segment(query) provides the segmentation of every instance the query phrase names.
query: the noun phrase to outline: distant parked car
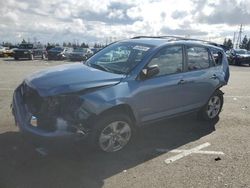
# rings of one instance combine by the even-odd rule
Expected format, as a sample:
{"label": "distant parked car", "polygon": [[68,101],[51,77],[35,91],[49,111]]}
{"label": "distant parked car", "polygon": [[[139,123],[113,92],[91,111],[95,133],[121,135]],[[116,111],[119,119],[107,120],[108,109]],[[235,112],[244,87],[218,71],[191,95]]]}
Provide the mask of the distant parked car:
{"label": "distant parked car", "polygon": [[68,55],[70,52],[70,48],[60,47],[57,47],[53,48],[49,50],[48,50],[47,54],[48,60],[62,60],[67,59]]}
{"label": "distant parked car", "polygon": [[90,49],[86,48],[76,48],[70,53],[69,54],[69,60],[72,61],[83,61],[85,60],[93,54],[93,53]]}
{"label": "distant parked car", "polygon": [[14,57],[14,51],[18,49],[18,46],[11,45],[13,46],[9,46],[9,49],[7,51],[8,56],[10,57]]}
{"label": "distant parked car", "polygon": [[22,58],[33,60],[33,59],[38,57],[44,59],[46,56],[46,52],[42,45],[38,44],[34,44],[28,43],[27,44],[23,44],[19,45],[18,49],[15,50],[13,55],[15,60]]}
{"label": "distant parked car", "polygon": [[250,54],[247,50],[243,49],[234,49],[232,50],[231,51],[231,52],[229,60],[230,63],[236,65],[248,64],[250,67]]}
{"label": "distant parked car", "polygon": [[6,47],[0,46],[0,57],[5,57],[6,55],[7,50]]}
{"label": "distant parked car", "polygon": [[93,53],[94,54],[101,50],[103,48],[92,48],[90,49]]}

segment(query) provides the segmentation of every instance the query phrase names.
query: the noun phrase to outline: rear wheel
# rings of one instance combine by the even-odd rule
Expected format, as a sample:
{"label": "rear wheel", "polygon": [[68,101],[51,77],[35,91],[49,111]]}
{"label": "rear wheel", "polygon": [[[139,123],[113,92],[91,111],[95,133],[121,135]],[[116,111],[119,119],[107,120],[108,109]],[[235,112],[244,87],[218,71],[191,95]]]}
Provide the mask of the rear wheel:
{"label": "rear wheel", "polygon": [[19,60],[19,58],[18,57],[14,57],[15,60]]}
{"label": "rear wheel", "polygon": [[201,110],[199,113],[199,117],[204,120],[210,121],[214,120],[218,118],[219,114],[221,111],[223,104],[223,92],[219,90],[216,90],[212,96],[210,98],[206,104]]}
{"label": "rear wheel", "polygon": [[110,115],[104,116],[101,118],[99,120],[96,124],[95,130],[93,130],[92,138],[95,149],[96,148],[102,151],[107,152],[114,152],[118,151],[122,149],[128,144],[132,137],[133,133],[133,129],[132,122],[129,116],[128,116],[124,114],[119,114],[115,115]]}

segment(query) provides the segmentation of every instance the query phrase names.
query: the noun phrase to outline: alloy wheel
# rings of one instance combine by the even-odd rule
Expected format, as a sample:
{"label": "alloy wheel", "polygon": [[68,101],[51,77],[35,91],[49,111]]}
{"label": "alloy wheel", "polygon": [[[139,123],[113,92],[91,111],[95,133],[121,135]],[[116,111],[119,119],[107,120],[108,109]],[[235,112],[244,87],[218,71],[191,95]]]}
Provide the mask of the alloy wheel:
{"label": "alloy wheel", "polygon": [[131,137],[131,129],[128,123],[124,121],[114,121],[105,127],[101,132],[99,138],[99,145],[102,150],[108,152],[114,152],[119,150],[123,148],[129,141]]}
{"label": "alloy wheel", "polygon": [[208,103],[207,110],[207,114],[210,119],[212,119],[216,117],[219,113],[221,108],[221,101],[219,96],[215,96],[211,97]]}

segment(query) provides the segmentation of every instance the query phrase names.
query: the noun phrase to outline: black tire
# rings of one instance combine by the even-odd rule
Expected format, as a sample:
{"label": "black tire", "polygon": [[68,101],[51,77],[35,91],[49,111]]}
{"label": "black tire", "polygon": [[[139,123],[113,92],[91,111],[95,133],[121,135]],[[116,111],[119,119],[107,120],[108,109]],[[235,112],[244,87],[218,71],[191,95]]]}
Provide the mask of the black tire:
{"label": "black tire", "polygon": [[237,65],[237,63],[235,59],[233,59],[232,62],[233,65]]}
{"label": "black tire", "polygon": [[235,60],[235,65],[240,66],[241,66],[241,63],[237,60]]}
{"label": "black tire", "polygon": [[19,58],[18,57],[14,57],[15,60],[19,60]]}
{"label": "black tire", "polygon": [[[209,99],[205,106],[202,108],[201,109],[198,114],[198,117],[200,120],[213,121],[217,119],[222,109],[224,101],[223,94],[224,93],[220,90],[216,90],[213,94]],[[218,100],[218,102],[214,101],[217,100]],[[212,103],[213,105],[210,104]]]}
{"label": "black tire", "polygon": [[[112,114],[104,115],[97,120],[90,136],[90,141],[93,148],[103,152],[115,152],[120,150],[124,148],[131,140],[134,134],[134,128],[133,123],[131,119],[128,115],[120,113],[118,114]],[[128,139],[127,141],[120,145],[120,141],[118,141],[119,139],[116,140],[115,135],[111,136],[110,136],[109,129],[111,130],[109,126],[111,126],[111,123],[115,124],[116,122],[120,122],[121,124],[118,123],[117,126],[123,126],[129,131],[125,134],[124,132],[124,138]],[[105,141],[101,141],[101,137],[102,139],[104,134],[105,135],[111,137],[107,140],[107,142],[108,146],[111,141],[115,143],[113,147],[109,149],[105,149]],[[116,143],[117,144],[119,145],[115,147]],[[127,125],[128,126],[130,127],[128,129]]]}

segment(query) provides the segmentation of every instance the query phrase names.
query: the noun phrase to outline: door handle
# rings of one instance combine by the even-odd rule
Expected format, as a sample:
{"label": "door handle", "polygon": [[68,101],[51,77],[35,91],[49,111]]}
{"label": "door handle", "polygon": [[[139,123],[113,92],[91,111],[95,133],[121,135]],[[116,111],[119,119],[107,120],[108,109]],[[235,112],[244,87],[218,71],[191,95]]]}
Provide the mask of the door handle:
{"label": "door handle", "polygon": [[214,74],[209,78],[212,79],[217,79],[218,78],[216,74]]}

